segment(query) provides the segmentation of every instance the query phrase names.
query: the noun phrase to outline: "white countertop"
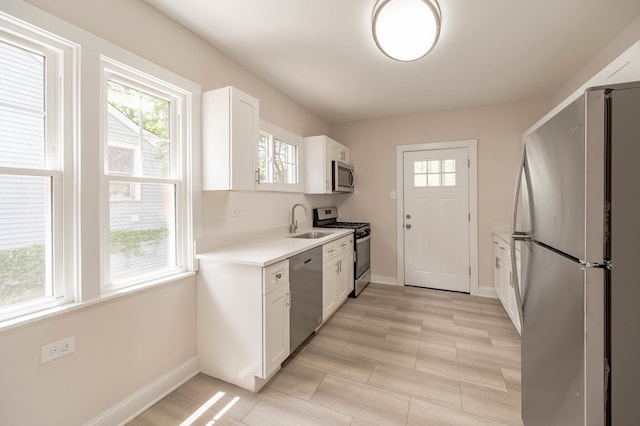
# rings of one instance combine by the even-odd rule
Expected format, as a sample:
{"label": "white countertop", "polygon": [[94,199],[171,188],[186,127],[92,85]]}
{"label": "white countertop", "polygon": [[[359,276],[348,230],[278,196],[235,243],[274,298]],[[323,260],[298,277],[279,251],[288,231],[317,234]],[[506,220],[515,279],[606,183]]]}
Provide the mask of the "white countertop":
{"label": "white countertop", "polygon": [[[252,241],[235,244],[196,254],[197,259],[241,264],[265,267],[315,247],[323,245],[353,233],[353,229],[314,228],[301,230],[295,234],[287,234],[276,236],[265,237]],[[325,237],[314,239],[291,238],[291,236],[300,235],[312,231],[321,232],[331,234]]]}

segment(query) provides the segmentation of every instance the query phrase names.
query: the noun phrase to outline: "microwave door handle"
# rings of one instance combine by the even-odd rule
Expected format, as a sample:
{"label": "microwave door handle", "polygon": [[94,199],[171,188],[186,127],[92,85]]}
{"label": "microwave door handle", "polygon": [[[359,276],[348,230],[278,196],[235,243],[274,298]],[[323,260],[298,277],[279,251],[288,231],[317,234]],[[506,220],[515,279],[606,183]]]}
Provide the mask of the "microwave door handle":
{"label": "microwave door handle", "polygon": [[351,169],[349,172],[349,185],[352,189],[354,186],[354,173]]}

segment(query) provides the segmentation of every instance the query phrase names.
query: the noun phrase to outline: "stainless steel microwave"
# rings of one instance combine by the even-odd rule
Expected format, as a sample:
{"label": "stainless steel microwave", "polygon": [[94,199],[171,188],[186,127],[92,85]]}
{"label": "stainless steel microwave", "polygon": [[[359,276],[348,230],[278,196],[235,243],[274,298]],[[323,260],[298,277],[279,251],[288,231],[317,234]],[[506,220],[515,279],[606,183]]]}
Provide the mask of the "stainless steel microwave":
{"label": "stainless steel microwave", "polygon": [[353,166],[348,164],[337,161],[332,161],[332,177],[333,183],[332,188],[333,192],[354,192],[354,170]]}

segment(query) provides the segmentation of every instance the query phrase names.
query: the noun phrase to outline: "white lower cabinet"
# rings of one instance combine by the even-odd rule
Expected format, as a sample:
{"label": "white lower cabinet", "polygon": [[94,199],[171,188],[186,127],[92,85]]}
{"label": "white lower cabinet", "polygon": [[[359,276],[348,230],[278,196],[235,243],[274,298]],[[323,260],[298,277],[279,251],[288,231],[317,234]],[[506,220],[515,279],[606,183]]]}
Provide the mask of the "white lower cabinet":
{"label": "white lower cabinet", "polygon": [[[495,234],[493,238],[494,250],[494,286],[497,295],[518,333],[521,333],[521,327],[516,299],[515,297],[514,282],[510,250],[510,243]],[[520,251],[516,246],[516,263],[519,272],[520,270]]]}
{"label": "white lower cabinet", "polygon": [[198,349],[200,371],[256,393],[278,369],[280,365],[289,355],[289,309],[290,305],[289,264],[286,260],[264,268],[255,266],[200,260],[197,291]]}
{"label": "white lower cabinet", "polygon": [[323,322],[327,320],[347,298],[353,288],[354,280],[353,236],[349,236],[323,246]]}
{"label": "white lower cabinet", "polygon": [[289,263],[288,260],[264,269],[265,293],[263,297],[263,377],[268,377],[278,369],[283,361],[290,355],[290,284],[288,278]]}

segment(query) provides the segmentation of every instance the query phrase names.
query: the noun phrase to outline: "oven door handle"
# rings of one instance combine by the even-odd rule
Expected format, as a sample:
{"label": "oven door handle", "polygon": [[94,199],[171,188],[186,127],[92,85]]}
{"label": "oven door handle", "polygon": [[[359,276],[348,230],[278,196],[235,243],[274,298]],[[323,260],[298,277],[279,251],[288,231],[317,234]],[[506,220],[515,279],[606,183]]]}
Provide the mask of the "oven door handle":
{"label": "oven door handle", "polygon": [[367,241],[368,240],[371,238],[371,235],[368,235],[368,236],[361,238],[356,238],[356,244]]}

